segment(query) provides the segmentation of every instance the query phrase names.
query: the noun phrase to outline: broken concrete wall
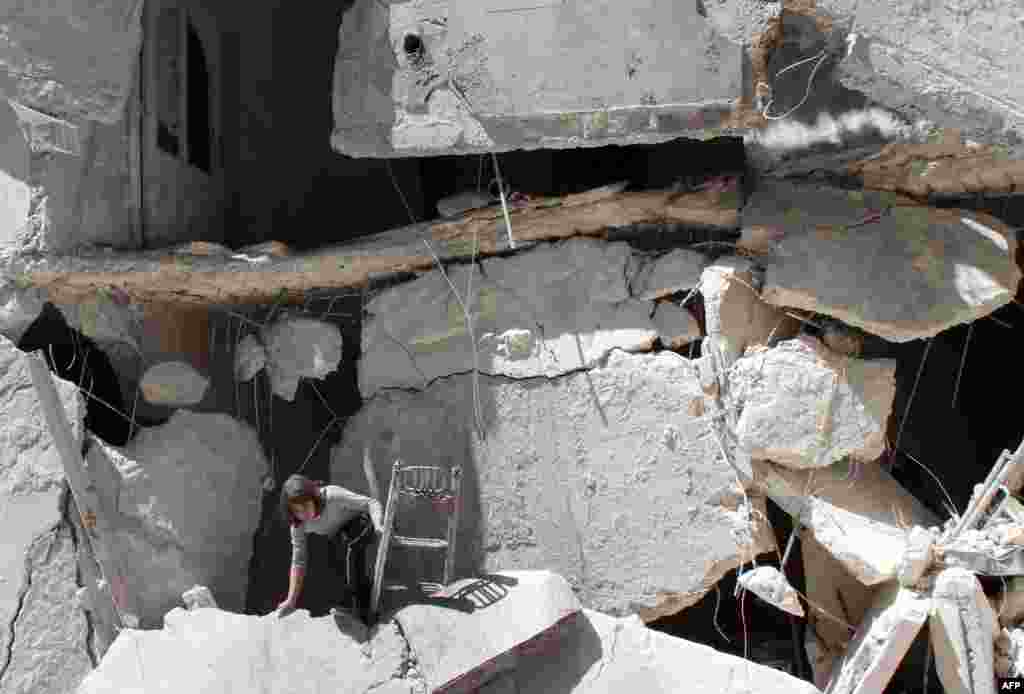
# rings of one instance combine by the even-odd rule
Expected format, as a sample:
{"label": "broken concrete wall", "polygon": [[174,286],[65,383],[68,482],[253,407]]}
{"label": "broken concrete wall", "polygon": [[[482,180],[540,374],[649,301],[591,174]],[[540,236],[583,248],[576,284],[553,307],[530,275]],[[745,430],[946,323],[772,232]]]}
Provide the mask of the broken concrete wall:
{"label": "broken concrete wall", "polygon": [[[741,38],[700,11],[702,4],[683,3],[606,6],[589,2],[570,8],[555,4],[522,7],[505,1],[485,6],[450,0],[432,3],[356,3],[343,18],[335,67],[333,101],[335,128],[330,142],[337,152],[351,156],[393,157],[658,142],[720,128],[743,91]],[[781,9],[774,3],[755,12],[758,18]]]}
{"label": "broken concrete wall", "polygon": [[[392,457],[379,438],[397,432],[406,464],[447,466],[460,463],[464,470],[464,502],[456,561],[459,576],[499,569],[551,569],[566,576],[587,606],[620,614],[640,608],[651,619],[695,603],[728,570],[775,546],[755,496],[753,509],[745,507],[732,469],[718,455],[706,419],[689,415],[690,402],[704,395],[692,363],[673,352],[637,355],[615,350],[591,369],[553,378],[479,377],[479,409],[487,440],[481,440],[471,431],[475,417],[472,374],[437,379],[423,392],[386,389],[377,393],[347,425],[341,443],[332,453],[331,480],[350,488],[367,489],[361,463],[363,444],[371,444],[382,491],[390,482]],[[436,579],[424,575],[426,558],[396,549],[391,558],[388,573],[404,581]],[[412,514],[421,535],[440,530],[435,512]]]}

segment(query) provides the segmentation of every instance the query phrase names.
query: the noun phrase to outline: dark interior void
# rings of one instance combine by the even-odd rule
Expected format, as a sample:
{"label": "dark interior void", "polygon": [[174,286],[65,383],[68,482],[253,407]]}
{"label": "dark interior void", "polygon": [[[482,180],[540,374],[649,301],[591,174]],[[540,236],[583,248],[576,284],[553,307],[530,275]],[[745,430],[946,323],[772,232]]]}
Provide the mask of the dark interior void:
{"label": "dark interior void", "polygon": [[[290,403],[270,394],[262,377],[240,386],[240,401],[245,402],[242,417],[260,431],[271,433],[261,437],[275,476],[275,492],[264,493],[261,521],[255,537],[250,565],[246,612],[250,614],[268,614],[287,596],[291,553],[290,535],[287,527],[278,515],[278,490],[289,475],[299,472],[315,480],[330,481],[330,450],[340,439],[345,423],[362,405],[357,381],[356,366],[360,353],[362,296],[356,295],[339,297],[310,295],[304,307],[310,317],[332,322],[342,331],[343,355],[339,369],[321,380],[302,379],[294,401]],[[337,575],[327,560],[327,538],[310,533],[307,574],[298,608],[309,610],[314,616],[324,614],[338,602],[345,577]],[[260,388],[262,402],[269,406],[252,408],[254,386]],[[250,315],[252,320],[263,321],[270,306]]]}
{"label": "dark interior void", "polygon": [[187,68],[188,73],[187,86],[187,130],[189,163],[207,173],[211,172],[211,128],[210,117],[211,101],[209,72],[203,45],[192,23],[187,22]]}
{"label": "dark interior void", "polygon": [[90,339],[68,325],[59,310],[52,303],[46,303],[40,315],[27,329],[18,343],[18,348],[28,353],[41,350],[51,371],[61,378],[78,385],[82,392],[86,407],[85,428],[112,445],[123,446],[130,438],[130,425],[117,374],[105,353]]}

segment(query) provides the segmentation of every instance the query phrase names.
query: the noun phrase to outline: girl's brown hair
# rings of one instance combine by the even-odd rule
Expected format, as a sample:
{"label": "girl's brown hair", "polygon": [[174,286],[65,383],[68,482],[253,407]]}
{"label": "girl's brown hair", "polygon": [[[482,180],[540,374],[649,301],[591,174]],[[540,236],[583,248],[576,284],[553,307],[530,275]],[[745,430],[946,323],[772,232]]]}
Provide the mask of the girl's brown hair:
{"label": "girl's brown hair", "polygon": [[282,488],[280,501],[281,505],[280,509],[282,518],[287,525],[294,526],[299,525],[300,521],[291,513],[290,504],[301,504],[311,500],[314,504],[318,515],[322,511],[323,503],[320,492],[324,482],[311,480],[303,475],[295,474],[288,478]]}

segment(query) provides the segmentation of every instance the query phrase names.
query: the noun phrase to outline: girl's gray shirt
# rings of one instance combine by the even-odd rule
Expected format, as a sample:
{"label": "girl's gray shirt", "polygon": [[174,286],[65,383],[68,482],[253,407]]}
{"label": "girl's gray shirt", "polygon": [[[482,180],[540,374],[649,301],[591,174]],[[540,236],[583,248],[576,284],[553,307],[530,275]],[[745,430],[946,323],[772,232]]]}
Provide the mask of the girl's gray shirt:
{"label": "girl's gray shirt", "polygon": [[329,485],[321,488],[322,509],[320,515],[315,519],[291,526],[292,558],[292,569],[305,569],[307,565],[307,551],[306,532],[312,532],[330,537],[347,523],[360,513],[369,513],[373,499],[356,493],[337,485]]}

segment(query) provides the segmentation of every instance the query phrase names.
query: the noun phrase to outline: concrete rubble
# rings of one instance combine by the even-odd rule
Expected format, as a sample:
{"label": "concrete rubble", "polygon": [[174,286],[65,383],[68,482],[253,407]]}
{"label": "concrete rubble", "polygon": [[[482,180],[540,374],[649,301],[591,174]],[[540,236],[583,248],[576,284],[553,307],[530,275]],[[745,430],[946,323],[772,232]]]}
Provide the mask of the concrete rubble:
{"label": "concrete rubble", "polygon": [[938,573],[932,593],[932,615],[929,622],[936,669],[947,694],[995,694],[994,643],[999,631],[998,621],[975,575],[966,569],[951,568]]}
{"label": "concrete rubble", "polygon": [[[578,239],[529,250],[507,259],[484,259],[478,272],[470,266],[450,267],[446,278],[437,270],[376,296],[366,307],[371,317],[364,329],[360,389],[365,398],[385,387],[422,387],[439,377],[465,372],[474,366],[473,348],[476,344],[477,366],[483,373],[520,378],[539,376],[553,377],[596,365],[614,348],[635,351],[648,351],[658,334],[650,318],[653,307],[649,302],[631,298],[626,272],[632,254],[627,244]],[[468,326],[461,303],[469,297],[472,322]]]}
{"label": "concrete rubble", "polygon": [[893,581],[880,589],[850,644],[840,669],[833,669],[824,694],[867,694],[883,691],[929,615],[932,602],[930,597],[903,588]]}
{"label": "concrete rubble", "polygon": [[662,344],[671,349],[679,349],[701,338],[700,326],[691,313],[675,304],[665,301],[657,304],[651,320]]}
{"label": "concrete rubble", "polygon": [[795,469],[823,468],[848,457],[855,462],[875,461],[882,453],[887,422],[895,389],[895,363],[887,360],[863,361],[838,357],[815,338],[805,336],[738,360],[728,374],[730,389],[745,404],[735,426],[740,448],[752,458],[771,461]]}
{"label": "concrete rubble", "polygon": [[190,611],[195,609],[208,608],[219,608],[211,592],[207,587],[197,585],[182,594],[182,601],[186,604],[186,609]]}
{"label": "concrete rubble", "polygon": [[[756,684],[758,691],[813,694],[818,689],[785,673],[651,630],[634,618],[617,619],[592,610],[581,610],[563,577],[543,572],[502,572],[497,575],[466,579],[451,587],[450,593],[473,603],[470,611],[427,605],[411,605],[400,609],[370,631],[330,617],[312,618],[304,609],[283,619],[232,614],[216,609],[185,611],[177,607],[166,615],[162,631],[124,630],[97,669],[82,682],[77,694],[156,690],[157,686],[200,694],[257,687],[266,692],[447,692],[617,692],[627,682],[647,692],[697,691],[739,693]],[[444,679],[474,664],[479,666],[446,683]],[[508,632],[510,623],[523,631]]]}
{"label": "concrete rubble", "polygon": [[[883,213],[877,221],[865,223],[874,211],[861,193],[818,185],[803,185],[772,181],[756,189],[743,211],[743,225],[786,229],[775,256],[767,260],[763,297],[770,304],[823,313],[896,343],[932,336],[955,325],[971,322],[1012,301],[1022,274],[1015,262],[1017,237],[1005,224],[983,213],[884,203],[878,209]],[[863,276],[863,268],[870,268],[870,278]]]}
{"label": "concrete rubble", "polygon": [[[690,361],[675,353],[631,354],[615,349],[598,367],[556,378],[521,380],[480,375],[478,401],[487,434],[484,442],[467,426],[475,419],[473,376],[461,374],[438,380],[422,391],[386,390],[377,393],[347,424],[342,441],[332,452],[331,480],[355,490],[366,490],[364,471],[349,461],[362,459],[363,444],[369,444],[382,490],[389,484],[393,456],[378,440],[392,431],[401,433],[401,455],[414,455],[418,465],[444,465],[457,458],[475,481],[474,502],[462,508],[460,537],[482,539],[468,547],[463,562],[478,556],[485,571],[545,567],[564,575],[592,608],[617,614],[637,609],[645,619],[675,612],[698,601],[728,570],[776,547],[764,518],[763,496],[751,495],[752,509],[745,505],[732,469],[718,456],[704,419],[684,415],[690,402],[704,395]],[[388,567],[401,580],[409,580],[421,571],[417,558],[397,552]],[[437,514],[412,516],[426,530]]]}

